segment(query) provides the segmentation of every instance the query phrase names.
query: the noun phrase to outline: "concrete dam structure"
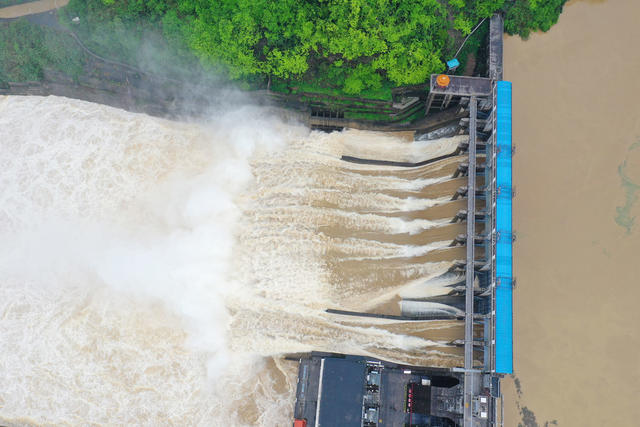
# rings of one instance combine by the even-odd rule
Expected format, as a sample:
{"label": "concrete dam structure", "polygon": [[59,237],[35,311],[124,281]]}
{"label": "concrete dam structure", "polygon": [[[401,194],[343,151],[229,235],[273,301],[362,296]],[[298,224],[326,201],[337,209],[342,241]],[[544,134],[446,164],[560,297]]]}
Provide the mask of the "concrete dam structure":
{"label": "concrete dam structure", "polygon": [[498,104],[505,93],[498,75],[489,80],[451,76],[448,85],[431,89],[427,125],[412,144],[407,136],[349,129],[331,133],[318,132],[262,107],[246,106],[214,111],[205,122],[174,122],[68,98],[29,96],[0,96],[0,180],[6,183],[0,225],[0,331],[11,350],[1,357],[0,424],[17,425],[119,423],[129,425],[290,425],[294,419],[306,425],[489,425],[499,412],[499,374],[510,362],[508,325],[511,317],[501,302],[511,289],[502,286],[511,278],[509,264],[498,265],[510,240],[500,209],[510,202],[509,186],[496,173],[510,154],[507,141],[496,142],[501,130],[508,128]]}
{"label": "concrete dam structure", "polygon": [[502,80],[502,41],[503,25],[501,17],[493,16],[490,26],[489,77],[474,77],[433,75],[425,112],[427,116],[442,111],[455,109],[455,114],[466,113],[460,124],[468,138],[453,153],[437,156],[415,163],[343,156],[343,161],[386,167],[415,168],[437,162],[466,152],[466,160],[459,164],[452,177],[466,176],[467,183],[452,192],[451,201],[466,198],[466,207],[453,216],[451,223],[464,222],[466,232],[457,236],[449,245],[465,247],[465,261],[454,262],[442,278],[461,277],[458,281],[450,279],[448,295],[401,298],[401,313],[357,312],[329,309],[330,313],[351,316],[425,322],[447,319],[464,323],[464,338],[453,343],[464,348],[464,365],[447,369],[399,364],[364,356],[314,352],[300,356],[294,426],[351,426],[355,427],[400,426],[487,426],[502,425],[502,396],[499,382],[503,375],[513,373],[512,300],[513,276],[512,245],[515,235],[512,229],[512,200],[514,193],[512,182],[511,83]]}

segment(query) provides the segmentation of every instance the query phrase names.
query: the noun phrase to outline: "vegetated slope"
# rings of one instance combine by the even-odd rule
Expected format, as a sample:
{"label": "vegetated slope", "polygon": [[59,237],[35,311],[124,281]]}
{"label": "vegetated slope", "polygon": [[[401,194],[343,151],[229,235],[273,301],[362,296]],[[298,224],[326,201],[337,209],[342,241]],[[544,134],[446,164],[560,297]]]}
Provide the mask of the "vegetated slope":
{"label": "vegetated slope", "polygon": [[[532,30],[547,30],[557,19],[565,0],[350,0],[73,0],[61,11],[65,21],[94,51],[109,57],[170,72],[184,69],[224,76],[251,86],[279,88],[284,86],[299,85],[309,91],[385,98],[391,87],[425,83],[429,74],[444,71],[444,61],[454,54],[463,38],[483,19],[498,11],[506,12],[506,31],[526,36]],[[80,22],[69,22],[78,15]]]}
{"label": "vegetated slope", "polygon": [[83,54],[71,36],[51,29],[30,24],[24,20],[19,20],[8,22],[0,23],[0,88],[8,81],[37,81],[42,79],[45,68],[63,72],[70,77],[75,78],[81,73],[84,60]]}

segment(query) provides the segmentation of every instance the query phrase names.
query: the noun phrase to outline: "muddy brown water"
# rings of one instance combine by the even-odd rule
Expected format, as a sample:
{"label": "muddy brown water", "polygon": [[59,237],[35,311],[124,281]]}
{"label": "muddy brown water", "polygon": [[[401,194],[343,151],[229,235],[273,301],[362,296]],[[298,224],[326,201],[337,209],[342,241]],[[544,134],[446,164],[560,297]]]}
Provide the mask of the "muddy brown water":
{"label": "muddy brown water", "polygon": [[460,366],[463,349],[451,342],[462,338],[462,321],[413,322],[327,314],[327,308],[400,314],[399,298],[423,298],[448,294],[462,279],[449,269],[465,256],[464,248],[448,246],[465,227],[450,218],[465,203],[449,199],[464,180],[450,177],[465,156],[451,157],[417,169],[349,164],[340,160],[341,154],[413,162],[453,152],[465,136],[409,144],[403,139],[377,133],[353,131],[324,134],[266,116],[265,110],[244,107],[241,119],[231,111],[204,124],[172,122],[64,97],[0,97],[0,200],[0,343],[12,350],[0,353],[0,425],[238,425],[291,426],[298,366],[282,356],[314,350],[364,355],[412,364],[435,366]]}
{"label": "muddy brown water", "polygon": [[632,0],[573,1],[566,7],[557,24],[547,34],[534,34],[526,41],[513,37],[505,40],[505,79],[513,81],[514,139],[517,149],[514,159],[514,178],[517,194],[514,204],[514,225],[517,235],[514,251],[514,266],[517,285],[514,295],[515,378],[505,380],[505,426],[544,426],[549,425],[572,426],[639,426],[640,360],[640,311],[637,305],[640,295],[640,223],[632,221],[640,214],[640,52],[638,45],[640,38],[640,2]]}

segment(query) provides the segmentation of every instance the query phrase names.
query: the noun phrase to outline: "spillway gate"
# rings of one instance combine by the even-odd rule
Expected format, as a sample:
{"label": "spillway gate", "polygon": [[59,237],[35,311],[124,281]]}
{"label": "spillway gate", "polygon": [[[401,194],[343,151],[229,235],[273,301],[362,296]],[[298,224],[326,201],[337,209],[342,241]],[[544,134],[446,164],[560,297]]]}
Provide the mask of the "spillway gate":
{"label": "spillway gate", "polygon": [[[466,235],[460,235],[452,244],[466,244],[466,260],[454,267],[465,271],[464,290],[464,315],[444,315],[449,318],[464,320],[464,365],[458,368],[442,369],[406,366],[355,356],[314,353],[300,358],[297,398],[294,414],[297,425],[321,425],[338,421],[341,425],[374,427],[404,423],[405,415],[409,413],[409,425],[437,425],[441,416],[466,427],[478,427],[503,425],[500,381],[503,375],[513,373],[513,335],[512,318],[513,257],[512,202],[513,194],[511,160],[512,154],[511,83],[502,80],[502,18],[497,15],[490,19],[488,77],[449,76],[431,75],[429,94],[425,106],[425,115],[440,114],[454,104],[458,110],[469,114],[460,121],[463,126],[468,126],[469,142],[459,150],[468,151],[468,161],[460,165],[454,176],[467,176],[467,185],[458,189],[453,198],[467,197],[467,209],[460,211],[453,220],[466,221]],[[428,320],[437,318],[417,315],[410,319],[400,316],[381,315],[334,310],[327,310],[335,314],[377,317],[400,320]],[[395,166],[414,167],[419,165],[344,157],[345,161]],[[421,407],[419,414],[429,414],[424,418],[412,420],[414,405],[424,405],[429,400],[432,407]],[[340,397],[347,384],[356,390]],[[477,201],[485,201],[484,209],[478,209]],[[404,399],[407,406],[399,409],[398,402]],[[355,400],[345,407],[346,402],[355,396]],[[480,224],[484,230],[478,234]]]}

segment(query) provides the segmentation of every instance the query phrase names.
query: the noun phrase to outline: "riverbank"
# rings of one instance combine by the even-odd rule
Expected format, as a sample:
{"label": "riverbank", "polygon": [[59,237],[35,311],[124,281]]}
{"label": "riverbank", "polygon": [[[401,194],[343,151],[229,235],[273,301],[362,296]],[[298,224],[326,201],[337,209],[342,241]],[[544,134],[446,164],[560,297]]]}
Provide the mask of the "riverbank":
{"label": "riverbank", "polygon": [[[75,25],[67,10],[59,18],[57,9],[29,15],[21,19],[0,19],[0,32],[5,36],[0,42],[0,95],[60,95],[100,103],[137,112],[166,117],[199,115],[222,102],[220,92],[232,90],[242,94],[242,98],[259,104],[274,105],[292,110],[294,114],[304,112],[307,117],[313,108],[323,117],[340,117],[349,127],[405,130],[410,122],[421,119],[426,93],[423,87],[401,88],[396,91],[398,102],[357,97],[347,98],[330,94],[308,92],[308,87],[301,85],[291,88],[274,83],[273,90],[250,88],[206,72],[194,58],[185,62],[183,57],[176,58],[170,66],[164,66],[172,61],[171,52],[165,52],[162,42],[150,35],[147,41],[132,49],[145,51],[134,62],[143,64],[134,66],[126,63],[128,58],[106,57],[92,49],[95,43],[85,40],[76,32],[83,28]],[[24,14],[34,11],[33,7],[22,5]],[[10,17],[21,15],[12,6]]]}
{"label": "riverbank", "polygon": [[18,20],[0,20],[0,31],[5,36],[0,41],[0,95],[53,95],[69,97],[162,117],[198,116],[208,109],[220,103],[220,94],[233,89],[219,81],[216,86],[195,83],[150,73],[129,65],[103,58],[87,49],[73,32],[59,24],[56,10],[26,16]]}
{"label": "riverbank", "polygon": [[[36,37],[37,44],[20,34],[5,38],[5,50],[0,40],[0,86],[5,94],[37,93],[69,96],[156,115],[176,115],[206,109],[210,100],[217,98],[218,86],[235,86],[263,102],[305,111],[307,116],[319,118],[317,125],[329,128],[353,127],[361,129],[392,130],[432,129],[438,123],[424,123],[424,109],[428,91],[426,67],[420,68],[424,78],[409,85],[395,87],[391,80],[404,73],[376,70],[371,77],[372,81],[382,78],[382,87],[375,89],[365,84],[361,90],[349,94],[338,87],[334,69],[340,63],[340,76],[344,84],[353,88],[351,72],[363,77],[360,63],[369,64],[372,58],[356,56],[348,62],[338,54],[307,61],[310,71],[302,76],[253,74],[240,78],[229,73],[223,60],[206,59],[180,29],[189,32],[188,20],[199,19],[198,13],[186,6],[179,16],[170,10],[171,2],[140,6],[135,11],[125,4],[108,5],[96,0],[84,2],[74,0],[61,10],[27,15],[27,21],[35,27],[24,31],[28,33],[47,32]],[[461,6],[452,7],[437,6],[432,19],[443,26],[443,31],[418,38],[423,41],[432,38],[447,48],[427,53],[435,59],[425,66],[444,69],[444,60],[456,55],[461,64],[456,73],[486,75],[485,44],[489,22],[482,18],[498,7],[497,3],[481,13],[469,5],[469,18],[481,23],[472,30],[471,21],[459,28],[460,22],[442,18],[458,16]],[[234,7],[216,12],[245,18],[252,13],[263,13],[262,6]],[[36,4],[43,8],[63,5],[67,1],[43,1],[22,4],[22,13],[32,13]],[[406,73],[416,73],[416,67],[399,64],[417,59],[403,51],[393,68],[407,67]],[[307,24],[321,32],[323,19],[335,19],[324,14],[322,18],[309,16]],[[558,4],[546,19],[550,19],[561,10],[564,0],[553,0]],[[190,92],[183,96],[179,90],[184,87],[196,87],[194,102]],[[506,16],[513,22],[519,9],[510,7]],[[7,26],[17,25],[0,19],[1,32],[8,33]],[[416,17],[414,25],[428,25]],[[332,63],[327,69],[322,68],[323,60]],[[265,29],[255,37],[262,37],[270,33]],[[325,118],[338,120],[327,125]],[[326,14],[333,6],[320,10]],[[528,11],[536,16],[542,11]],[[207,31],[216,31],[208,24]],[[359,21],[357,25],[370,25]],[[412,40],[416,37],[404,34]],[[467,64],[467,56],[473,59]]]}
{"label": "riverbank", "polygon": [[640,32],[636,17],[640,15],[640,3],[630,0],[615,1],[578,1],[567,6],[557,25],[547,34],[533,34],[527,42],[514,37],[505,39],[505,78],[513,82],[514,142],[517,147],[513,170],[517,195],[514,201],[514,227],[518,237],[514,245],[514,267],[517,284],[514,294],[514,313],[515,377],[504,382],[506,426],[632,426],[640,417],[640,408],[637,403],[640,379],[638,361],[640,315],[636,305],[640,292],[637,285],[639,276],[640,230],[637,223],[640,207],[634,188],[640,188],[640,117],[638,112],[640,55],[636,45]]}
{"label": "riverbank", "polygon": [[53,11],[28,16],[26,20],[0,22],[0,29],[7,37],[0,45],[0,95],[57,95],[89,101],[161,117],[198,117],[216,108],[224,108],[227,103],[239,102],[266,105],[288,109],[287,114],[308,125],[321,126],[336,128],[346,127],[384,131],[420,131],[424,133],[456,122],[460,111],[452,109],[424,117],[425,90],[414,97],[402,97],[403,102],[398,103],[362,98],[344,98],[305,92],[282,93],[266,90],[240,90],[230,82],[196,73],[189,78],[185,75],[178,78],[151,72],[103,57],[87,48],[74,32],[58,23],[57,13]]}

